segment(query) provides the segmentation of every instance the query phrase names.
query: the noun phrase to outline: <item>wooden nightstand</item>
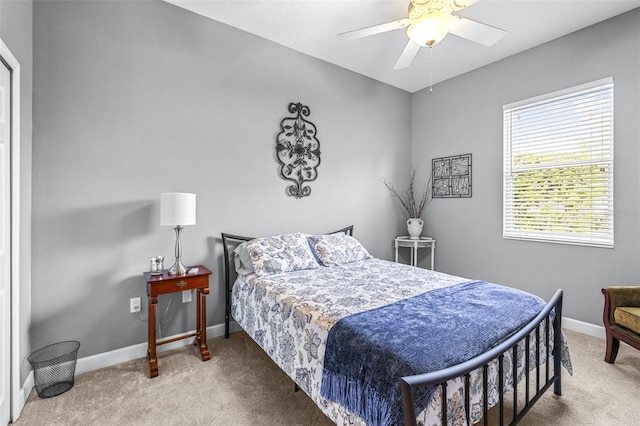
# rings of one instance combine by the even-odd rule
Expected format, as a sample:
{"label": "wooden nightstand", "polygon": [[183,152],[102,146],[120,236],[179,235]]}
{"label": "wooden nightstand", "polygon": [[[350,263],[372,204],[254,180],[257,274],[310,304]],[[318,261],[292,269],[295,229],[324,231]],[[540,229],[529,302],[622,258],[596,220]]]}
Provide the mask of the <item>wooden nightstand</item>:
{"label": "wooden nightstand", "polygon": [[[203,361],[210,360],[210,355],[206,340],[206,296],[209,292],[209,276],[212,272],[202,265],[194,265],[186,269],[198,268],[198,272],[193,274],[171,275],[166,270],[160,275],[151,275],[149,271],[144,273],[148,298],[148,355],[150,374],[151,378],[158,376],[158,364],[156,354],[156,346],[196,336],[193,343],[199,347]],[[167,294],[192,289],[197,289],[196,303],[196,331],[187,335],[156,342],[156,308],[159,295]]]}

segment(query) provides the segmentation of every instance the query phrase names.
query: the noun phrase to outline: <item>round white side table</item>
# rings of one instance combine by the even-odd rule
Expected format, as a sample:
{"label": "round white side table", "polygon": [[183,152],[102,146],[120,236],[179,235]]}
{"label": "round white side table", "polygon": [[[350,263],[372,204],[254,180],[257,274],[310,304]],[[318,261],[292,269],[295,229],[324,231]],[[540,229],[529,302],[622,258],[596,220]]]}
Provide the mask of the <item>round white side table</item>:
{"label": "round white side table", "polygon": [[431,270],[434,270],[435,250],[436,240],[429,237],[421,237],[418,239],[412,239],[408,236],[395,237],[395,261],[398,262],[398,247],[407,247],[411,249],[411,266],[417,266],[417,257],[419,248],[430,248],[431,260]]}

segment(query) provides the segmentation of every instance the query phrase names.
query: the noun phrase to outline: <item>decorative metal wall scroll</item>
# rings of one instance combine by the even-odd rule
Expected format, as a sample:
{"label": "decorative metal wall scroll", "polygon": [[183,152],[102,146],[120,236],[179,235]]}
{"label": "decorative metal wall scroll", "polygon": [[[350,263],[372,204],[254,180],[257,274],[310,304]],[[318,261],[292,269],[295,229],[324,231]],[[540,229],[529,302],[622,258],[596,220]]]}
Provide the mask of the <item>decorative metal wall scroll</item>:
{"label": "decorative metal wall scroll", "polygon": [[432,159],[432,198],[464,198],[471,197],[472,191],[471,171],[472,167],[471,154],[453,156]]}
{"label": "decorative metal wall scroll", "polygon": [[280,173],[283,179],[294,182],[286,190],[287,194],[298,199],[311,194],[311,188],[303,183],[314,181],[317,177],[317,168],[320,163],[320,143],[317,137],[317,130],[315,125],[304,118],[310,116],[310,108],[299,103],[290,103],[288,107],[289,112],[297,115],[293,117],[285,117],[280,124],[280,130],[276,139],[276,153],[277,159],[281,166]]}

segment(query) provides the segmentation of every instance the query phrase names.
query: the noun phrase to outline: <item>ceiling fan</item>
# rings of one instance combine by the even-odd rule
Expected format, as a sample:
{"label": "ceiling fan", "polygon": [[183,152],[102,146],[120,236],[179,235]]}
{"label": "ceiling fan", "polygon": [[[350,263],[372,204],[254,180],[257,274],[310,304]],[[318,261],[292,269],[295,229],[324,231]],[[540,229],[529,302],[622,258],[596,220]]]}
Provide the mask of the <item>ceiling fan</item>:
{"label": "ceiling fan", "polygon": [[394,30],[407,28],[407,33],[409,40],[393,69],[407,68],[411,63],[421,47],[431,47],[438,43],[449,33],[490,47],[507,32],[495,27],[452,14],[465,8],[480,0],[411,0],[409,6],[409,16],[395,21],[338,34],[339,38],[348,40],[360,38]]}

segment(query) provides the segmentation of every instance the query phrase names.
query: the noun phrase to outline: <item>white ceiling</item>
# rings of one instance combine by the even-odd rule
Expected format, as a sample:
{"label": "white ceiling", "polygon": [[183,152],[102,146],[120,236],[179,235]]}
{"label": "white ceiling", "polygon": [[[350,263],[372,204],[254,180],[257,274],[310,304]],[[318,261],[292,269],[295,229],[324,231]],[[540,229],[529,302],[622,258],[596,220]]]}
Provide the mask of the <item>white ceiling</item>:
{"label": "white ceiling", "polygon": [[335,36],[339,33],[400,19],[406,17],[409,0],[164,0],[170,3],[309,55],[410,92],[415,92],[436,83],[464,73],[578,30],[640,6],[640,0],[482,0],[455,14],[506,30],[506,35],[493,46],[487,47],[451,34],[431,49],[431,70],[429,66],[429,48],[422,48],[409,68],[394,71],[393,67],[407,42],[406,30],[397,30],[356,40],[340,40]]}

